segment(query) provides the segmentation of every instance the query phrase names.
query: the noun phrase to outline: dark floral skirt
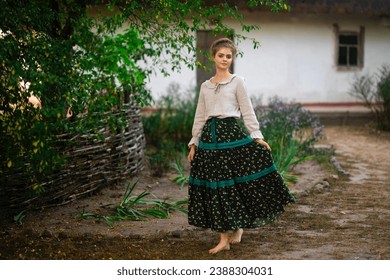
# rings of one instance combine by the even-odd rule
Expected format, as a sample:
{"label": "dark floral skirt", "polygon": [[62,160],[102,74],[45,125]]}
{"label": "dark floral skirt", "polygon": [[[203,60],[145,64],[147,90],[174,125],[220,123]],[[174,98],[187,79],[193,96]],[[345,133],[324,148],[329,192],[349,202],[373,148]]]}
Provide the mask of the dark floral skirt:
{"label": "dark floral skirt", "polygon": [[189,193],[188,223],[197,227],[208,228],[220,232],[242,228],[251,228],[260,227],[275,220],[278,215],[284,212],[284,207],[289,203],[294,202],[294,198],[277,171],[270,152],[263,146],[245,134],[234,118],[221,119],[213,118],[207,121],[203,129],[200,142],[191,165]]}

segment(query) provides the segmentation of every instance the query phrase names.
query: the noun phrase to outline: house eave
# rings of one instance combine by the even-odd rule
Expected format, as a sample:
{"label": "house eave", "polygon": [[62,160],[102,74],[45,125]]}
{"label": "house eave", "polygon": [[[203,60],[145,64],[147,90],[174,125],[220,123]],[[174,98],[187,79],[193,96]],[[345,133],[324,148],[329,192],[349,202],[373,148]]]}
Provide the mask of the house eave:
{"label": "house eave", "polygon": [[296,13],[328,14],[343,15],[354,15],[377,16],[386,16],[390,15],[390,1],[377,0],[369,1],[337,0],[339,1],[331,0],[291,0],[287,2],[289,2],[291,6],[291,12]]}
{"label": "house eave", "polygon": [[[348,15],[353,15],[376,16],[382,17],[390,16],[390,0],[373,0],[369,1],[353,0],[286,0],[286,3],[290,5],[291,9],[288,13],[299,14],[313,14]],[[218,0],[208,1],[208,4],[215,4],[224,2],[230,5],[236,5],[241,10],[251,12],[270,12],[270,8],[265,6],[249,7],[248,8],[247,1],[243,0],[236,1],[232,0],[227,0],[223,1]],[[286,13],[288,12],[282,11],[278,13]]]}

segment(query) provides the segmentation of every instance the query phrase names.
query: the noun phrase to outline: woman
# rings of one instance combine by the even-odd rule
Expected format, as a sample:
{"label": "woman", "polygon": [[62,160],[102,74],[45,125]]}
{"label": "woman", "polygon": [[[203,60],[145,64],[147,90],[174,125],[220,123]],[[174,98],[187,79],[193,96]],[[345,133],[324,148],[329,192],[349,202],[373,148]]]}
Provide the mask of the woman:
{"label": "woman", "polygon": [[[189,144],[190,150],[187,158],[191,163],[189,195],[189,209],[188,216],[189,224],[199,227],[208,228],[220,233],[220,242],[208,252],[214,254],[222,250],[230,250],[230,244],[240,243],[244,228],[253,228],[262,226],[274,220],[278,215],[284,211],[284,206],[294,200],[275,167],[270,153],[271,149],[259,129],[259,125],[250,100],[248,96],[243,78],[228,72],[237,51],[235,44],[227,38],[222,38],[214,42],[210,49],[212,57],[215,63],[216,74],[211,79],[204,82],[201,86],[192,132],[192,138]],[[241,116],[249,135],[243,132],[237,122]]]}

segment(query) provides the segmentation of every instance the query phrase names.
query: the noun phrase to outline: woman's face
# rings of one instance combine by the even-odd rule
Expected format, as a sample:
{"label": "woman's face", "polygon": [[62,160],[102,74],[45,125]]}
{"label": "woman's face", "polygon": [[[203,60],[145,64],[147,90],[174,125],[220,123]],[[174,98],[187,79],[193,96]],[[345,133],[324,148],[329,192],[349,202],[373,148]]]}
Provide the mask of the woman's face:
{"label": "woman's face", "polygon": [[223,47],[221,47],[216,53],[213,59],[215,63],[216,68],[222,70],[228,70],[233,60],[233,56],[232,52],[229,48]]}

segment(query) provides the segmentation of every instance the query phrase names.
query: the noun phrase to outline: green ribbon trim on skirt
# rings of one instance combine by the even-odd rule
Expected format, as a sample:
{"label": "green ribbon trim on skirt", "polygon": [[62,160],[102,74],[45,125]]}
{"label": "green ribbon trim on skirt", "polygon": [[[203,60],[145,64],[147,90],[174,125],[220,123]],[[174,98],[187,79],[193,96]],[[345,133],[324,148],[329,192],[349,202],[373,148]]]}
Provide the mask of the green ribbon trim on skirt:
{"label": "green ribbon trim on skirt", "polygon": [[192,184],[199,186],[205,186],[211,188],[215,188],[231,186],[235,184],[236,183],[242,183],[258,179],[275,171],[276,171],[276,166],[274,163],[273,165],[259,172],[245,176],[239,177],[232,179],[217,181],[210,182],[205,180],[197,179],[190,176],[188,181]]}
{"label": "green ribbon trim on skirt", "polygon": [[240,140],[229,142],[213,143],[209,143],[199,142],[198,147],[204,149],[210,150],[211,149],[224,149],[233,148],[241,146],[248,144],[253,141],[253,137],[252,139],[249,135],[245,138]]}
{"label": "green ribbon trim on skirt", "polygon": [[211,121],[211,127],[210,127],[212,135],[212,142],[215,143],[216,143],[216,118],[212,118]]}

